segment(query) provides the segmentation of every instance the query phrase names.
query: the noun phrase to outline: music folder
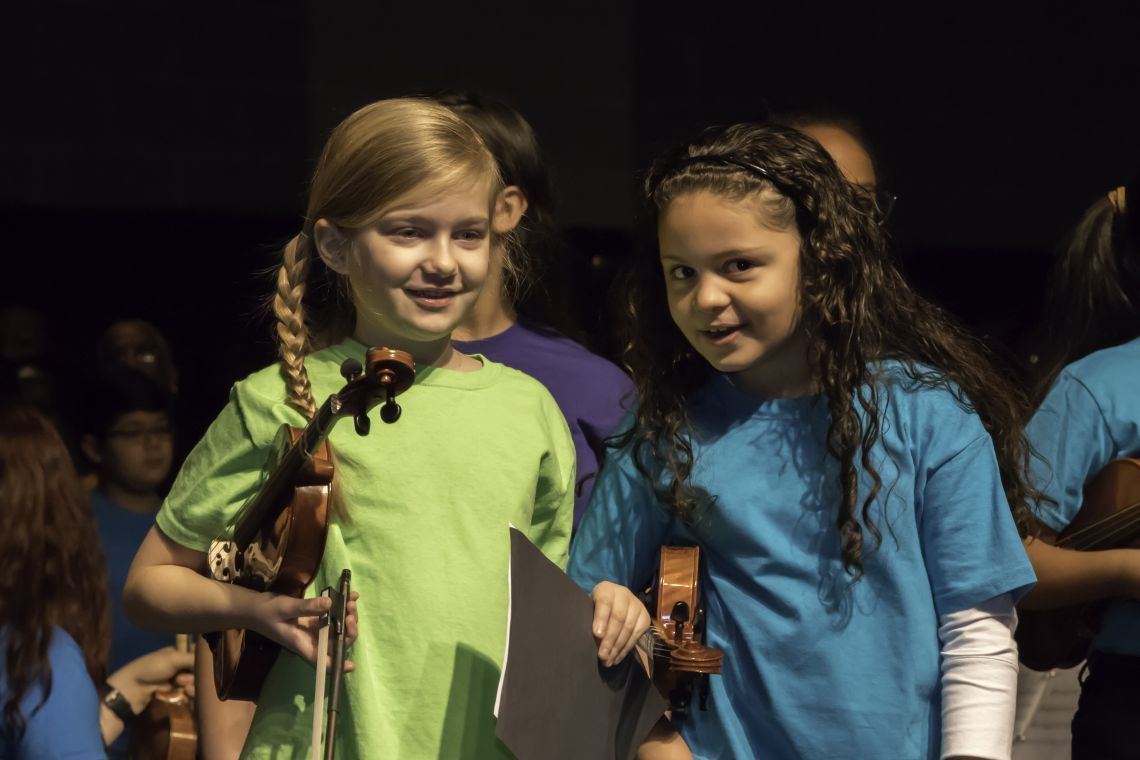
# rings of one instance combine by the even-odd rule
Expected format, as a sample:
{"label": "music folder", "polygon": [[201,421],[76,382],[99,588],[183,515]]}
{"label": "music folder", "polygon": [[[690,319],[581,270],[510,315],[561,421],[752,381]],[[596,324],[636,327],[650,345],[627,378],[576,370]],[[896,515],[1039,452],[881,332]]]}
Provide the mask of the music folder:
{"label": "music folder", "polygon": [[633,759],[641,742],[664,713],[667,705],[651,683],[634,651],[615,667],[605,669],[597,658],[597,645],[591,631],[593,600],[515,528],[510,526],[509,604],[507,645],[495,707],[498,738],[521,760]]}

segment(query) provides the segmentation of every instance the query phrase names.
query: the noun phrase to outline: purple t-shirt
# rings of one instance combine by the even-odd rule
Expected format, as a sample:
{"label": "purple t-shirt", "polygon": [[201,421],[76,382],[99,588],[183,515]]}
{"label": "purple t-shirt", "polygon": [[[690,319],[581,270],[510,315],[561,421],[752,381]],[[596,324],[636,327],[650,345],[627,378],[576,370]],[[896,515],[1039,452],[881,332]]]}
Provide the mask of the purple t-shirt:
{"label": "purple t-shirt", "polygon": [[483,340],[453,342],[457,349],[466,354],[482,354],[491,360],[519,370],[541,382],[553,396],[566,419],[575,445],[577,461],[574,522],[576,528],[586,507],[605,450],[604,439],[612,433],[624,414],[633,395],[633,383],[616,365],[590,352],[579,344],[553,330],[516,323],[502,333]]}

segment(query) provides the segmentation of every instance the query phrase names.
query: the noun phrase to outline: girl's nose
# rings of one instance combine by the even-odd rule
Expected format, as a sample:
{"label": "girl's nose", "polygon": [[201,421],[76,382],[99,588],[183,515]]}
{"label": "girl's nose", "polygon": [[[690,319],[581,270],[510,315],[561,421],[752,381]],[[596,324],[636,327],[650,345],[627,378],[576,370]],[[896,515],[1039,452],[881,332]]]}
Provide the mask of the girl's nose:
{"label": "girl's nose", "polygon": [[446,239],[433,241],[429,247],[428,254],[424,261],[423,266],[426,271],[432,274],[445,277],[454,275],[458,268],[457,261],[451,249],[452,241],[448,238]]}
{"label": "girl's nose", "polygon": [[730,303],[727,293],[715,282],[714,278],[706,277],[701,277],[697,283],[694,294],[694,303],[701,310],[715,310],[725,307]]}

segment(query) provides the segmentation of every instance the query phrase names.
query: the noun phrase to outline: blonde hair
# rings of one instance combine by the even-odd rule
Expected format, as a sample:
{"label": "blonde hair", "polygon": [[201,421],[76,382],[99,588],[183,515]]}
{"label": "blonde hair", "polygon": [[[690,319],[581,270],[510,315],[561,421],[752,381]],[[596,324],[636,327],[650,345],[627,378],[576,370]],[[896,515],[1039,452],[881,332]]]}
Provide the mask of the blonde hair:
{"label": "blonde hair", "polygon": [[303,360],[308,353],[343,339],[352,330],[355,314],[345,277],[330,271],[317,254],[312,233],[315,220],[323,218],[345,230],[357,230],[375,223],[392,203],[412,192],[430,194],[482,182],[488,186],[492,204],[501,185],[496,162],[475,130],[449,109],[422,99],[389,99],[366,105],[343,120],[329,135],[311,181],[304,228],[284,246],[272,306],[276,321],[279,358],[288,389],[287,402],[311,419],[317,409]]}

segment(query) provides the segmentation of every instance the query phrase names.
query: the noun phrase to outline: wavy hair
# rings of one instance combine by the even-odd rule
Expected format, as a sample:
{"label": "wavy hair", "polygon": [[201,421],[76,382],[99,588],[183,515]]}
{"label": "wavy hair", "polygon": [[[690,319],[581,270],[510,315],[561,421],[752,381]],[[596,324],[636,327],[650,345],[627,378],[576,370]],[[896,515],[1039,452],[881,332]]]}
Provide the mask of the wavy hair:
{"label": "wavy hair", "polygon": [[105,581],[106,568],[95,522],[63,440],[47,418],[29,406],[17,405],[0,409],[0,623],[6,631],[7,700],[2,707],[5,727],[14,736],[23,736],[27,720],[20,710],[20,700],[38,679],[44,680],[43,701],[49,698],[53,684],[48,652],[54,625],[68,632],[81,649],[89,673],[97,686],[103,684],[110,642],[110,622]]}
{"label": "wavy hair", "polygon": [[[854,582],[861,578],[863,553],[881,543],[881,533],[869,511],[883,484],[870,455],[881,434],[880,392],[874,381],[874,364],[897,359],[915,382],[948,389],[963,406],[974,411],[992,437],[1008,502],[1021,531],[1027,530],[1032,491],[1025,476],[1030,450],[1019,425],[1025,403],[1021,391],[995,371],[982,344],[908,286],[894,265],[883,229],[876,223],[874,209],[856,193],[821,146],[795,129],[771,124],[740,124],[708,130],[695,141],[664,155],[653,164],[644,187],[653,223],[672,200],[689,192],[708,191],[731,200],[757,197],[765,211],[764,223],[784,230],[794,225],[801,237],[800,272],[801,325],[807,340],[807,360],[831,411],[826,449],[839,465],[840,502],[835,520],[845,569]],[[624,354],[641,398],[635,425],[617,444],[634,446],[635,460],[644,476],[651,477],[649,462],[662,467],[667,481],[661,495],[666,505],[688,523],[695,521],[703,503],[689,481],[694,463],[686,401],[691,392],[714,376],[714,369],[693,350],[670,317],[656,246],[646,246],[638,256],[625,313],[632,331]],[[869,476],[872,487],[859,504],[859,469]]]}

